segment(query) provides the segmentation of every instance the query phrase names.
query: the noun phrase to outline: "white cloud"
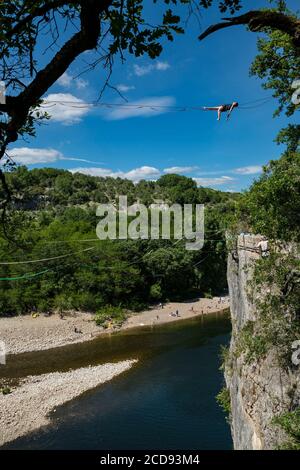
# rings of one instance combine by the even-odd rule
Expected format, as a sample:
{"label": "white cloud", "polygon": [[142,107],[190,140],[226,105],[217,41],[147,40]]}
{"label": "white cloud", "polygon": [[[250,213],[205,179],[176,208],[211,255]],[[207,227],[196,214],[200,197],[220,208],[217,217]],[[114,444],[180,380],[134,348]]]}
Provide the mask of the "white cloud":
{"label": "white cloud", "polygon": [[74,161],[90,163],[102,164],[102,162],[97,162],[86,159],[70,157],[67,157],[63,156],[59,159],[61,160],[65,160]]}
{"label": "white cloud", "polygon": [[33,164],[50,163],[55,162],[59,160],[63,160],[78,161],[90,163],[95,163],[91,161],[86,159],[66,157],[59,151],[51,148],[34,148],[22,147],[20,148],[15,148],[11,149],[8,153],[11,158],[17,163],[28,165]]}
{"label": "white cloud", "polygon": [[207,187],[212,186],[218,186],[229,183],[230,182],[235,180],[234,178],[227,176],[220,176],[222,177],[212,178],[194,178],[194,179],[197,183],[198,186],[203,186]]}
{"label": "white cloud", "polygon": [[156,178],[160,176],[160,172],[157,168],[146,166],[142,166],[142,167],[134,169],[126,173],[125,172],[125,177],[134,181],[137,181],[143,179],[151,179]]}
{"label": "white cloud", "polygon": [[117,172],[113,172],[112,170],[108,169],[92,167],[78,167],[76,168],[70,169],[69,171],[73,173],[81,173],[87,175],[103,177],[108,177],[110,176],[115,177],[112,175],[117,175]]}
{"label": "white cloud", "polygon": [[161,173],[157,168],[146,166],[141,166],[143,167],[136,168],[126,172],[122,171],[114,171],[110,169],[101,168],[97,168],[93,167],[89,168],[78,167],[70,170],[73,174],[77,172],[88,175],[104,177],[111,177],[115,178],[119,177],[125,179],[129,179],[135,182],[144,179],[155,179],[159,177]]}
{"label": "white cloud", "polygon": [[167,62],[158,61],[155,66],[155,69],[160,71],[164,71],[169,69],[170,68],[170,64]]}
{"label": "white cloud", "polygon": [[88,81],[81,78],[75,78],[71,76],[68,72],[65,72],[57,81],[57,83],[61,86],[65,88],[71,88],[69,87],[76,85],[74,86],[78,89],[82,89],[87,87],[88,85]]}
{"label": "white cloud", "polygon": [[[162,172],[158,169],[154,167],[146,166],[141,166],[143,167],[136,168],[126,172],[127,171],[113,170],[104,168],[90,167],[79,167],[69,170],[73,173],[79,172],[88,175],[104,177],[108,177],[128,179],[132,180],[133,182],[137,182],[144,179],[149,180],[155,180],[161,176]],[[227,176],[223,176],[218,178],[192,178],[197,182],[198,186],[204,186],[208,187],[213,186],[220,186],[226,184],[232,183],[235,179],[231,177]]]}
{"label": "white cloud", "polygon": [[158,61],[157,62],[150,64],[142,66],[138,65],[139,64],[134,64],[133,68],[134,72],[135,75],[139,77],[147,75],[153,71],[165,71],[169,69],[170,68],[170,64],[168,62]]}
{"label": "white cloud", "polygon": [[76,86],[78,90],[79,90],[83,89],[87,87],[89,83],[88,81],[81,78],[76,78],[78,79],[75,79]]}
{"label": "white cloud", "polygon": [[71,94],[67,93],[58,93],[54,94],[50,94],[44,98],[44,105],[42,106],[43,110],[47,111],[53,121],[60,122],[67,125],[75,124],[81,122],[82,118],[90,112],[91,106],[87,104],[84,100],[78,98]]}
{"label": "white cloud", "polygon": [[134,71],[134,74],[139,77],[146,75],[152,71],[153,70],[153,66],[152,65],[144,66],[140,66],[136,64],[135,63],[133,67]]}
{"label": "white cloud", "polygon": [[256,166],[247,166],[239,168],[233,170],[233,174],[234,173],[242,175],[251,175],[260,173],[262,171],[262,167],[258,165],[254,165]]}
{"label": "white cloud", "polygon": [[72,76],[67,73],[69,72],[65,72],[57,81],[57,82],[60,86],[67,87],[67,88],[71,86],[72,82]]}
{"label": "white cloud", "polygon": [[[168,96],[164,96],[162,97],[156,97],[146,98],[136,101],[134,101],[127,105],[126,104],[114,109],[109,110],[105,112],[105,118],[108,120],[120,120],[135,117],[150,117],[162,114],[168,111],[168,107],[175,105],[175,98]],[[148,106],[143,108],[143,105]]]}
{"label": "white cloud", "polygon": [[124,93],[122,92],[126,93],[127,92],[135,89],[135,86],[131,85],[133,86],[122,84],[118,84],[116,87],[119,92]]}
{"label": "white cloud", "polygon": [[196,166],[173,166],[175,167],[165,168],[163,171],[164,173],[169,174],[174,174],[172,173],[179,174],[183,174],[192,172],[198,169],[198,167]]}

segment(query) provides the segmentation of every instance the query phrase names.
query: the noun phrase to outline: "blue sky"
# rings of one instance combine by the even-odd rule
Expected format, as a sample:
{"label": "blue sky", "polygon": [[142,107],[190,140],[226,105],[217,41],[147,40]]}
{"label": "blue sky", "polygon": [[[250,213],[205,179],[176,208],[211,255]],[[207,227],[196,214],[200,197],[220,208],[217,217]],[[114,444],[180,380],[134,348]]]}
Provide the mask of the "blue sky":
{"label": "blue sky", "polygon": [[[249,110],[239,109],[234,112],[230,121],[217,122],[215,113],[198,111],[180,112],[157,112],[149,110],[136,110],[120,108],[76,108],[57,104],[47,110],[54,119],[37,129],[37,137],[18,142],[9,152],[17,162],[28,164],[29,168],[46,166],[67,169],[100,176],[116,176],[127,177],[135,181],[141,178],[156,179],[162,174],[174,171],[195,178],[200,185],[228,191],[235,191],[247,188],[254,178],[258,177],[261,166],[271,159],[278,158],[283,149],[272,142],[279,130],[289,122],[295,122],[296,118],[289,120],[285,117],[271,118],[277,103],[273,99],[263,106]],[[197,39],[200,31],[198,24],[192,19],[185,35],[178,36],[173,43],[167,43],[163,53],[159,59],[152,61],[146,57],[139,59],[127,55],[125,64],[116,61],[110,83],[119,88],[129,101],[150,104],[189,106],[208,106],[237,101],[244,103],[270,96],[270,92],[263,91],[260,79],[248,75],[249,66],[255,56],[257,35],[246,31],[242,26],[218,32],[200,43]],[[79,58],[68,71],[46,94],[48,100],[77,101],[88,103],[97,99],[107,73],[100,67],[93,71],[75,78],[84,69],[84,61],[91,61],[93,56],[88,53]],[[203,13],[201,29],[219,20],[221,15],[216,8]],[[107,89],[101,102],[124,103],[114,90]],[[255,7],[266,6],[267,1],[256,0]],[[254,7],[253,2],[245,0],[245,10]],[[298,2],[291,0],[287,4],[295,10]],[[152,6],[151,14],[157,10]]]}

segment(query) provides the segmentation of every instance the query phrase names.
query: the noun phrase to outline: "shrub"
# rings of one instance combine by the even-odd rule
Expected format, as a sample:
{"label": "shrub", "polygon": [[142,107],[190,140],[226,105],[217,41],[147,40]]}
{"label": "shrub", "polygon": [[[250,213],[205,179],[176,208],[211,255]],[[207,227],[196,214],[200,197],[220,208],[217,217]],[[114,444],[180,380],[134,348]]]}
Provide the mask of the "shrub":
{"label": "shrub", "polygon": [[216,399],[219,405],[227,415],[229,415],[231,411],[231,406],[230,393],[228,388],[224,387],[223,387],[216,397]]}
{"label": "shrub", "polygon": [[255,360],[257,360],[265,355],[269,348],[270,344],[272,344],[272,340],[267,336],[266,331],[264,331],[260,334],[257,333],[254,328],[255,324],[253,321],[249,321],[243,328],[240,333],[236,347],[236,353],[238,357],[243,353],[245,353],[245,362],[250,363]]}
{"label": "shrub", "polygon": [[162,297],[162,292],[160,284],[156,283],[152,285],[150,289],[150,295],[151,299],[156,300],[160,300]]}
{"label": "shrub", "polygon": [[204,298],[208,299],[212,299],[213,298],[213,294],[212,296],[211,292],[205,292],[204,294]]}
{"label": "shrub", "polygon": [[229,366],[230,358],[230,351],[229,346],[227,346],[221,345],[220,354],[221,363],[220,370],[225,370],[225,368]]}
{"label": "shrub", "polygon": [[298,408],[291,412],[284,413],[278,416],[273,419],[273,424],[280,426],[286,433],[290,439],[286,442],[282,443],[279,447],[279,449],[284,450],[300,450],[300,408]]}
{"label": "shrub", "polygon": [[118,306],[111,306],[111,305],[102,308],[98,310],[95,317],[95,321],[98,326],[104,326],[102,327],[107,328],[111,325],[109,324],[116,326],[121,326],[127,318],[127,311],[122,308]]}

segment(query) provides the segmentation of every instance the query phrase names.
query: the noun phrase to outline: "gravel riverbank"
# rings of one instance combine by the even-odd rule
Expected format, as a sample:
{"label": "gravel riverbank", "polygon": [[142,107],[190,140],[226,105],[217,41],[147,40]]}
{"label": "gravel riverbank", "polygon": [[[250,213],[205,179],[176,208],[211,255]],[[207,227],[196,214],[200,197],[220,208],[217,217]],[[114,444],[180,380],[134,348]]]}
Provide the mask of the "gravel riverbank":
{"label": "gravel riverbank", "polygon": [[58,372],[36,376],[29,376],[16,388],[8,395],[0,395],[0,445],[7,443],[50,423],[49,413],[59,406],[77,397],[85,392],[113,379],[114,377],[131,368],[136,361],[134,360],[128,360],[116,363],[109,363],[102,365],[91,367],[86,367],[62,373]]}
{"label": "gravel riverbank", "polygon": [[[111,333],[113,329],[104,330],[95,323],[93,314],[84,312],[69,312],[62,317],[56,314],[47,317],[40,315],[34,318],[30,315],[0,318],[0,341],[4,342],[6,354],[17,354],[25,352],[34,351],[45,350],[70,344],[88,341],[101,334]],[[194,317],[222,311],[229,308],[229,296],[215,297],[211,299],[203,298],[196,299],[192,301],[167,303],[162,306],[155,306],[145,311],[130,315],[127,320],[120,329],[135,328],[141,326],[152,326],[186,319]]]}

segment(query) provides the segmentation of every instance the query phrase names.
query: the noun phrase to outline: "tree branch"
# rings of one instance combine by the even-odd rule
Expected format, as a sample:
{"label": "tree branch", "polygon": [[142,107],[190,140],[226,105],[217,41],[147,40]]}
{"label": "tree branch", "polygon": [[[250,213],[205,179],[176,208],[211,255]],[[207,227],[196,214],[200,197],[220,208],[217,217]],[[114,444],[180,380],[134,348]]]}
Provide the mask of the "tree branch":
{"label": "tree branch", "polygon": [[[81,0],[78,2],[81,6],[80,16],[81,30],[66,42],[44,69],[38,72],[30,84],[17,96],[6,96],[6,103],[0,105],[0,111],[6,112],[10,118],[9,123],[1,123],[0,130],[0,161],[5,154],[8,144],[17,140],[20,129],[25,125],[31,108],[37,105],[40,100],[45,93],[68,68],[73,61],[84,51],[96,48],[101,31],[100,21],[101,19],[101,14],[105,12],[114,0]],[[1,222],[3,227],[4,232],[6,235],[5,221],[7,208],[11,198],[10,190],[7,184],[4,172],[0,168],[0,181],[6,195],[2,208]],[[43,7],[37,8],[33,14],[34,16],[45,14],[48,10],[71,2],[54,0]],[[24,24],[31,19],[27,16],[23,21]],[[22,25],[20,21],[17,26],[21,29]],[[15,26],[14,33],[18,32]]]}
{"label": "tree branch", "polygon": [[[17,140],[18,132],[26,122],[30,108],[37,106],[38,102],[46,92],[68,68],[70,65],[82,52],[96,48],[99,36],[101,32],[100,27],[100,16],[111,4],[113,0],[80,0],[81,10],[80,14],[81,28],[79,32],[66,42],[44,69],[40,70],[31,83],[17,96],[6,96],[6,103],[0,106],[0,111],[6,112],[11,117],[6,129],[6,145]],[[4,153],[0,151],[0,159],[3,157]]]}
{"label": "tree branch", "polygon": [[287,34],[291,37],[296,48],[300,48],[300,20],[291,16],[288,16],[282,13],[271,11],[251,11],[237,17],[229,18],[223,18],[223,22],[211,26],[198,37],[201,41],[211,34],[222,29],[233,26],[242,25],[247,25],[252,32],[262,31],[266,28],[269,28],[281,31]]}
{"label": "tree branch", "polygon": [[19,34],[25,26],[26,26],[36,18],[42,16],[46,14],[50,11],[54,9],[62,7],[71,3],[73,4],[77,2],[69,0],[53,0],[46,3],[42,6],[34,8],[32,12],[23,18],[17,23],[12,28],[7,34],[6,37],[10,40],[15,34]]}

